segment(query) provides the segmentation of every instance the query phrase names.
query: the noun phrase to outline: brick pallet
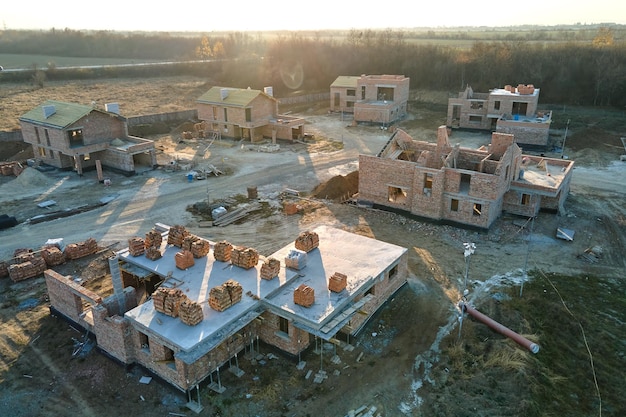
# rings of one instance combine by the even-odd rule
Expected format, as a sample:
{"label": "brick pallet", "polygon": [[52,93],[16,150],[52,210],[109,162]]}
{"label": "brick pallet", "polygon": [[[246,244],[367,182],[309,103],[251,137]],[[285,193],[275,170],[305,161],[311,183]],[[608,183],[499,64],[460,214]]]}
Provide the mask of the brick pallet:
{"label": "brick pallet", "polygon": [[146,248],[145,253],[146,258],[147,258],[154,261],[159,259],[162,257],[162,253],[158,247],[150,247]]}
{"label": "brick pallet", "polygon": [[211,288],[209,298],[209,304],[212,309],[222,312],[223,311],[240,301],[243,293],[243,289],[239,283],[231,279],[227,281],[222,285]]}
{"label": "brick pallet", "polygon": [[176,267],[183,270],[187,269],[195,264],[194,258],[192,252],[185,250],[175,253],[175,259]]}
{"label": "brick pallet", "polygon": [[160,312],[172,317],[178,317],[179,313],[180,304],[186,300],[188,300],[187,296],[179,289],[159,287],[152,295],[153,304],[156,311]]}
{"label": "brick pallet", "polygon": [[329,279],[328,285],[328,289],[333,292],[337,293],[342,291],[346,288],[347,284],[347,275],[337,272],[335,272]]}
{"label": "brick pallet", "polygon": [[184,238],[182,242],[181,247],[183,250],[191,251],[191,247],[193,243],[199,239],[201,239],[197,236],[192,234],[187,234]]}
{"label": "brick pallet", "polygon": [[198,239],[192,243],[190,250],[195,258],[201,258],[205,256],[207,256],[210,251],[210,242],[204,239]]}
{"label": "brick pallet", "polygon": [[302,283],[299,287],[294,290],[294,303],[305,307],[309,307],[314,304],[315,298],[314,293],[314,289]]}
{"label": "brick pallet", "polygon": [[160,233],[154,229],[146,233],[145,242],[144,240],[145,249],[152,248],[160,248],[163,239],[161,233]]}
{"label": "brick pallet", "polygon": [[37,276],[43,273],[47,268],[45,260],[40,256],[34,256],[29,260],[21,263],[10,265],[8,268],[10,278],[15,282],[21,281],[29,278]]}
{"label": "brick pallet", "polygon": [[233,247],[231,255],[231,263],[236,266],[246,269],[249,269],[257,265],[259,260],[259,256],[258,251],[252,248],[238,247]]}
{"label": "brick pallet", "polygon": [[96,253],[98,250],[97,241],[93,238],[89,238],[83,242],[75,243],[70,244],[66,246],[64,252],[66,259],[70,260],[77,259]]}
{"label": "brick pallet", "polygon": [[233,247],[232,244],[226,241],[220,241],[215,244],[213,254],[216,260],[223,262],[228,262],[231,260],[231,256]]}
{"label": "brick pallet", "polygon": [[298,270],[302,269],[306,265],[307,257],[307,253],[303,251],[299,250],[291,250],[284,260],[286,267]]}
{"label": "brick pallet", "polygon": [[128,238],[129,252],[134,257],[142,255],[145,253],[145,240],[139,237],[133,237],[129,239]]}
{"label": "brick pallet", "polygon": [[300,233],[295,242],[295,248],[303,251],[308,252],[319,246],[319,235],[315,232],[310,232],[307,231]]}
{"label": "brick pallet", "polygon": [[187,299],[180,304],[179,309],[179,318],[184,324],[192,326],[196,325],[201,322],[204,318],[201,305],[198,303]]}
{"label": "brick pallet", "polygon": [[261,267],[260,275],[262,279],[271,280],[279,274],[280,270],[280,260],[270,257],[264,261]]}
{"label": "brick pallet", "polygon": [[175,225],[170,227],[167,240],[167,243],[176,246],[181,247],[184,240],[189,234],[185,227],[181,225]]}
{"label": "brick pallet", "polygon": [[65,263],[65,256],[61,250],[56,246],[47,246],[42,249],[41,254],[47,266],[56,266]]}

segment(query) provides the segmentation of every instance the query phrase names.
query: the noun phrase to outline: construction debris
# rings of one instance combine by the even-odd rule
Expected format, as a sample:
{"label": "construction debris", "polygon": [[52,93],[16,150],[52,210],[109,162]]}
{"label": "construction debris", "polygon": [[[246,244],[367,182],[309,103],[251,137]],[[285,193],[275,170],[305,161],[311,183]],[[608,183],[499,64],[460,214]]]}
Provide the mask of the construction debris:
{"label": "construction debris", "polygon": [[577,256],[578,258],[586,261],[590,263],[595,263],[599,262],[603,254],[603,250],[602,247],[597,246],[593,246],[595,247],[588,248],[584,250],[584,252]]}

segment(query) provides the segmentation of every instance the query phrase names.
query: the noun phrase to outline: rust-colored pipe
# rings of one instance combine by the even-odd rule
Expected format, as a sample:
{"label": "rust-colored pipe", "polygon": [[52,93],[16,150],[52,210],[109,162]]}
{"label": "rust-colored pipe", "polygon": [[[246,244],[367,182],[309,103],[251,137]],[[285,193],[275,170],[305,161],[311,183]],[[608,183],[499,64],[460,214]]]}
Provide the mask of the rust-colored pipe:
{"label": "rust-colored pipe", "polygon": [[470,315],[494,330],[508,337],[520,345],[526,348],[530,351],[535,354],[539,352],[540,346],[506,327],[473,308],[469,304],[461,302],[459,307]]}

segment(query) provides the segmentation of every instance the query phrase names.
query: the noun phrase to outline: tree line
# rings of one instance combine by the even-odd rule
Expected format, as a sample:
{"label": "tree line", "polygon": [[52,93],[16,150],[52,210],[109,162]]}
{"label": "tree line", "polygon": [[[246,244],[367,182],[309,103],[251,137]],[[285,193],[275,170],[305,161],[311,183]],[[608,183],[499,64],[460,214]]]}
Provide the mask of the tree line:
{"label": "tree line", "polygon": [[[619,107],[626,105],[626,41],[616,38],[612,28],[600,27],[591,41],[536,42],[525,40],[475,41],[469,48],[439,45],[435,42],[414,42],[409,33],[397,30],[349,30],[341,36],[324,36],[323,32],[283,32],[271,34],[241,32],[186,35],[162,33],[121,33],[104,31],[88,32],[71,30],[29,31],[0,31],[0,53],[40,54],[62,56],[139,59],[169,61],[214,60],[206,63],[183,62],[170,66],[90,70],[58,71],[52,63],[47,69],[32,69],[45,72],[47,79],[68,79],[72,78],[173,75],[191,75],[204,76],[217,85],[260,88],[271,84],[277,97],[306,92],[325,91],[338,75],[383,74],[402,74],[411,78],[411,89],[442,90],[457,93],[469,85],[476,91],[484,91],[509,84],[533,84],[542,90],[542,102]],[[7,73],[0,78],[11,80]]]}

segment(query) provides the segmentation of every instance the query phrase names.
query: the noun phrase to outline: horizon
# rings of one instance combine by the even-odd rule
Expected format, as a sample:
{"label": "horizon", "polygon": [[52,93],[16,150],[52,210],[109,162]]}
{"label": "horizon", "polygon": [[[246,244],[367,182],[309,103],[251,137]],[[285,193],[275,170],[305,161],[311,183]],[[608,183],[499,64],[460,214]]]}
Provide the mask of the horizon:
{"label": "horizon", "polygon": [[[479,7],[468,7],[464,0],[451,0],[445,3],[429,5],[427,10],[418,10],[415,3],[402,0],[381,15],[351,4],[319,0],[311,7],[294,8],[292,1],[276,0],[270,5],[257,2],[248,2],[241,8],[220,4],[202,8],[197,6],[195,1],[180,0],[174,10],[164,10],[152,3],[108,0],[97,13],[85,14],[85,9],[70,0],[58,0],[54,3],[41,0],[34,0],[30,2],[11,2],[3,6],[1,23],[4,30],[37,30],[66,29],[92,31],[147,32],[234,32],[299,31],[321,31],[363,29],[389,29],[406,30],[417,29],[500,28],[526,26],[576,26],[581,25],[626,24],[626,3],[615,4],[614,0],[597,0],[590,4],[572,6],[571,1],[557,0],[550,2],[531,0],[516,9],[504,10],[500,2],[488,0]],[[496,14],[492,10],[502,10]]]}

